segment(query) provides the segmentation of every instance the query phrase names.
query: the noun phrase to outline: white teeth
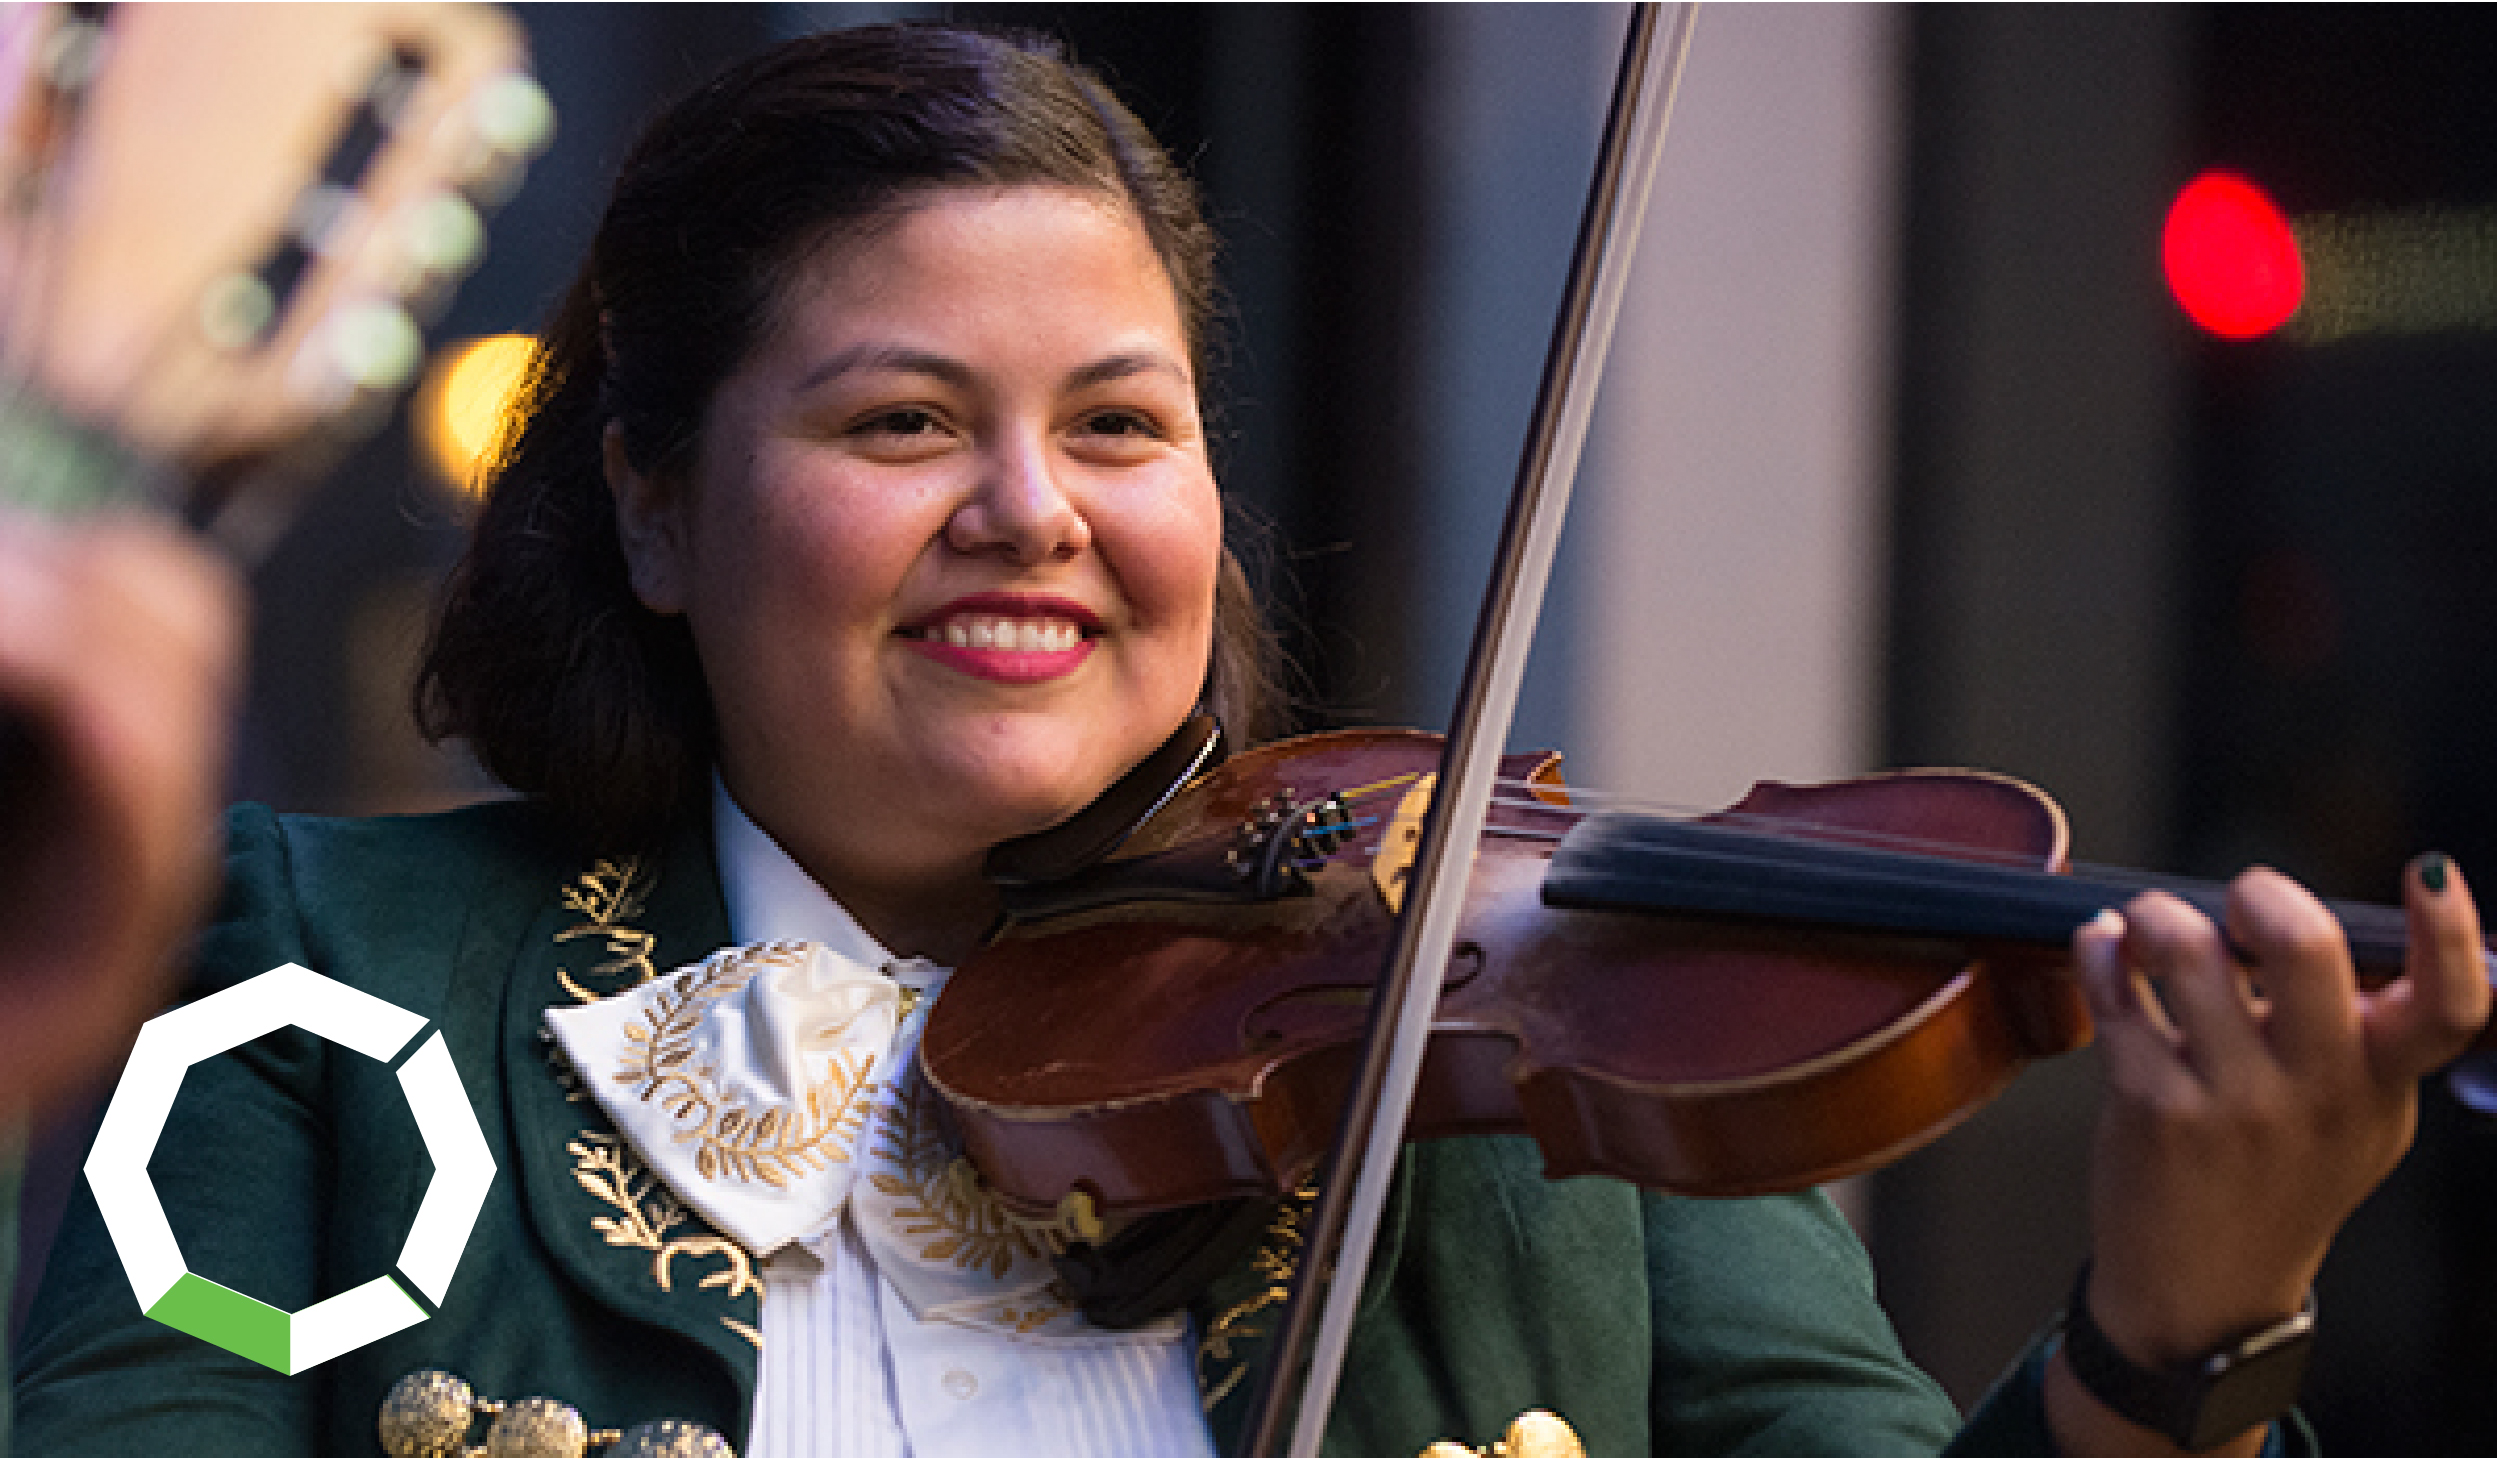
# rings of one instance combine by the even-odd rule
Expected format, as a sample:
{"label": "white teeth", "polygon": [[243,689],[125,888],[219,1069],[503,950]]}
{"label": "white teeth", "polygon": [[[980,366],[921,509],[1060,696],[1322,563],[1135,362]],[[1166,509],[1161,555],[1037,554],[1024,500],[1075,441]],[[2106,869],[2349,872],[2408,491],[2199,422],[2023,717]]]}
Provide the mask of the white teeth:
{"label": "white teeth", "polygon": [[1027,652],[1058,652],[1075,648],[1082,639],[1081,631],[1073,624],[1062,621],[1020,621],[1000,619],[951,620],[929,634],[952,647]]}

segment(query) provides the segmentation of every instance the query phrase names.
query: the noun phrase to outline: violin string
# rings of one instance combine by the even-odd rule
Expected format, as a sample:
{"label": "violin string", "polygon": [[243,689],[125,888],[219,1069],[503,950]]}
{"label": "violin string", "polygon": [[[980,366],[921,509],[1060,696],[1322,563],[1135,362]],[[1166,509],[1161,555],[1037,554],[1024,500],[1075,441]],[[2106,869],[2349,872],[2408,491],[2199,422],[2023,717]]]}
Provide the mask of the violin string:
{"label": "violin string", "polygon": [[[2226,884],[2162,875],[2117,865],[2078,862],[2053,870],[2042,855],[1860,826],[1724,808],[1701,813],[1629,795],[1571,791],[1566,802],[1552,799],[1562,789],[1548,780],[1499,779],[1491,803],[1499,810],[1534,813],[1536,824],[1492,822],[1483,837],[1560,844],[1575,824],[1595,813],[1588,801],[1610,809],[1761,834],[1765,839],[1734,846],[1706,843],[1681,849],[1688,866],[1763,876],[1814,864],[1820,851],[1834,844],[1900,854],[1913,860],[1886,878],[1903,894],[1956,887],[1959,868],[2003,868],[2066,883],[2067,890],[2114,905],[2135,891],[2163,888],[2214,907]],[[1390,816],[1357,812],[1386,795],[1407,796],[1419,777],[1410,775],[1296,802],[1309,819],[1281,860],[1302,877],[1315,876],[1337,862],[1375,863],[1383,853],[1386,839],[1367,834],[1394,822]],[[2403,956],[2403,913],[2399,908],[2338,902],[2331,907],[2356,939],[2373,940]],[[1154,856],[1203,855],[1226,842],[1239,847],[1243,823],[1217,824],[1162,844]],[[1332,847],[1315,844],[1313,837],[1341,837]]]}
{"label": "violin string", "polygon": [[[1724,809],[1701,813],[1688,806],[1617,793],[1588,792],[1571,787],[1569,803],[1559,804],[1547,797],[1563,789],[1545,781],[1507,778],[1497,780],[1493,806],[1579,820],[1594,812],[1584,801],[1602,802],[1604,808],[1690,821],[1706,817],[1715,825],[1776,835],[1822,836],[1865,847],[1962,862],[2039,870],[2040,858],[2002,849],[1833,822]],[[1314,814],[1329,814],[1329,819],[1307,829],[1321,834],[1351,829],[1357,833],[1385,824],[1389,817],[1352,815],[1351,807],[1387,796],[1404,797],[1412,788],[1415,777],[1401,778],[1335,794],[1336,808],[1327,807],[1327,797],[1310,798]],[[1166,845],[1166,853],[1204,850],[1234,837],[1232,828],[1213,827]],[[1488,826],[1486,836],[1559,842],[1566,833],[1558,828]],[[1294,865],[1308,872],[1326,864],[1332,857],[1303,854],[1292,859]],[[2109,867],[2109,880],[2144,880],[2145,874]],[[1377,856],[1381,847],[1376,843],[1355,846],[1360,856]]]}
{"label": "violin string", "polygon": [[[1680,820],[1705,820],[1713,826],[1799,839],[1800,856],[1811,859],[1814,842],[1829,841],[1923,859],[2048,874],[2044,856],[2019,850],[1813,819],[1727,809],[1700,812],[1672,803],[1652,801],[1624,794],[1600,792],[1588,797],[1637,814],[1653,814]],[[2159,873],[2128,865],[2070,858],[2053,874],[2070,883],[2098,883],[2113,891],[2169,890],[2175,892],[2220,895],[2228,889],[2222,880]],[[1493,827],[1486,834],[1559,843],[1565,833],[1548,828]],[[2334,903],[2339,917],[2398,913],[2396,908],[2365,903]],[[1757,865],[1776,865],[1776,849],[1760,845],[1734,854],[1736,861]],[[1497,797],[1497,803],[1555,811],[1550,802]],[[1594,814],[1594,809],[1576,805],[1571,809],[1583,815]],[[1939,870],[1938,881],[1950,883],[1950,871]],[[1903,878],[1903,886],[1916,886],[1915,878]],[[1687,851],[1698,860],[1707,854]]]}
{"label": "violin string", "polygon": [[[1575,787],[1572,805],[1566,808],[1533,796],[1497,794],[1494,805],[1550,813],[1562,812],[1582,819],[1601,810],[1654,816],[1776,836],[1824,837],[1851,845],[1911,855],[2020,868],[2038,868],[2040,858],[2018,851],[1849,823],[1724,808],[1707,809],[1624,793],[1580,793]],[[1495,831],[1519,839],[1560,840],[1565,833],[1549,828],[1505,827]],[[1513,782],[1509,785],[1531,791],[1535,783]]]}
{"label": "violin string", "polygon": [[[2047,873],[2045,859],[2038,854],[1850,824],[1724,808],[1701,810],[1671,801],[1557,785],[1549,780],[1506,778],[1497,781],[1492,804],[1498,809],[1531,812],[1550,823],[1558,817],[1571,825],[1602,809],[1685,820],[1704,820],[1714,826],[1801,839],[1800,855],[1811,855],[1813,841],[1836,842],[1915,857]],[[1410,775],[1338,792],[1331,807],[1326,796],[1304,799],[1316,818],[1307,831],[1320,834],[1350,834],[1339,850],[1326,853],[1297,851],[1288,863],[1306,874],[1322,869],[1347,850],[1366,861],[1381,854],[1381,842],[1367,834],[1391,822],[1391,817],[1357,810],[1388,796],[1406,797],[1418,777]],[[2063,869],[2068,876],[2134,889],[2179,885],[2185,881],[2115,864],[2073,861]],[[1484,835],[1515,841],[1561,842],[1567,825],[1494,825]],[[1179,839],[1163,848],[1165,854],[1205,850],[1238,835],[1232,827],[1215,827]],[[1760,865],[1776,850],[1756,847],[1735,856],[1738,863]],[[1558,794],[1569,798],[1561,804],[1550,798]]]}

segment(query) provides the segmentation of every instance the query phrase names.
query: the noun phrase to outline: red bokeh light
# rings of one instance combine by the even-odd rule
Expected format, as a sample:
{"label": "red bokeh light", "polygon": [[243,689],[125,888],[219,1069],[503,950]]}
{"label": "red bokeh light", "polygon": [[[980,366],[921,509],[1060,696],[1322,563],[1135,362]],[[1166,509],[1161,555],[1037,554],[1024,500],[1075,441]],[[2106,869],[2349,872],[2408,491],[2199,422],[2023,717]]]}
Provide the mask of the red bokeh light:
{"label": "red bokeh light", "polygon": [[2173,293],[2188,317],[2201,327],[2228,340],[2260,336],[2286,322],[2300,306],[2303,287],[2302,263],[2289,221],[2262,191],[2244,178],[2216,170],[2201,175],[2183,189],[2169,211],[2163,235],[2163,267]]}

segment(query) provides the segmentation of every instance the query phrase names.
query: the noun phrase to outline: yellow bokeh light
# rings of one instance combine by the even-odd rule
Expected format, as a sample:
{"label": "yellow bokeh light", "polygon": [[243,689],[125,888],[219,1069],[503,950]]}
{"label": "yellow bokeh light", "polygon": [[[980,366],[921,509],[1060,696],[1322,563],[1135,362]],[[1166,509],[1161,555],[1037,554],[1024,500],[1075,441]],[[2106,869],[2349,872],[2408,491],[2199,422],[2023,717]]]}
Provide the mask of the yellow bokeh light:
{"label": "yellow bokeh light", "polygon": [[451,344],[440,350],[412,407],[411,422],[439,479],[460,496],[473,499],[483,490],[482,472],[502,430],[535,351],[536,340],[523,334],[500,334]]}

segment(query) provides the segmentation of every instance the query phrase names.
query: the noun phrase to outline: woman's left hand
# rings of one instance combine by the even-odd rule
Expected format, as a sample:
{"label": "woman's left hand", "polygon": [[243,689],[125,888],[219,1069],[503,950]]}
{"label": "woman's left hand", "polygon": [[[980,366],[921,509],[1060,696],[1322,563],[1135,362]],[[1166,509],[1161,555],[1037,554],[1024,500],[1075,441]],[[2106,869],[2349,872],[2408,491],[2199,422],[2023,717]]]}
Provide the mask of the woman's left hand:
{"label": "woman's left hand", "polygon": [[[2461,1053],[2490,1016],[2491,992],[2476,908],[2446,858],[2423,857],[2405,875],[2410,947],[2405,975],[2374,991],[2358,988],[2340,925],[2307,890],[2272,870],[2251,870],[2231,884],[2224,934],[2194,909],[2162,893],[2147,894],[2078,932],[2074,953],[2097,1025],[2107,1090],[2095,1137],[2090,1192],[2093,1266],[2086,1301],[2097,1324],[2124,1354],[2148,1369],[2183,1365],[2297,1312],[2337,1230],[2407,1151],[2415,1128],[2417,1082]],[[2059,1358],[2050,1377],[2051,1424],[2070,1453],[2145,1450],[2152,1437],[2089,1399]],[[2252,1452],[2262,1430],[2239,1437]]]}

